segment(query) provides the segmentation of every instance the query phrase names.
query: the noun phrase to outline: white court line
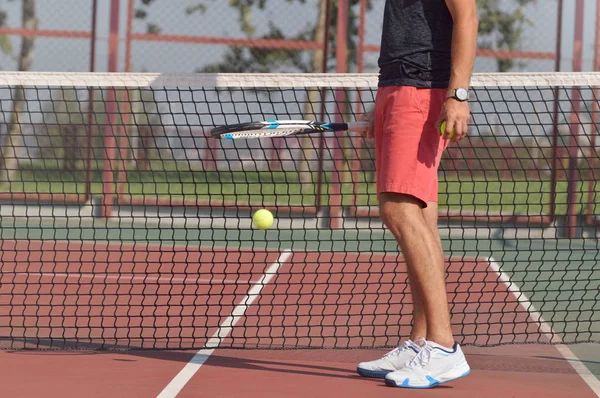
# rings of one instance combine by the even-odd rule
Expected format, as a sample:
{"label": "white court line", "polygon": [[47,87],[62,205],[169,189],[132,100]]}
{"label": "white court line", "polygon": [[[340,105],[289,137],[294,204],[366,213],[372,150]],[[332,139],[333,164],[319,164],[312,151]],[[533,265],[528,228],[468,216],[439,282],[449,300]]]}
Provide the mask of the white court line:
{"label": "white court line", "polygon": [[269,266],[259,281],[253,285],[240,303],[235,307],[230,316],[227,317],[206,344],[209,348],[198,351],[190,361],[173,379],[156,398],[175,398],[183,388],[218,347],[223,339],[227,337],[235,325],[244,315],[249,306],[256,300],[262,290],[274,277],[283,263],[287,261],[292,254],[290,250],[282,252],[278,260]]}
{"label": "white court line", "polygon": [[26,273],[15,273],[16,276],[34,276],[52,278],[56,277],[78,279],[76,280],[85,279],[93,279],[108,280],[115,280],[117,281],[124,280],[128,282],[134,282],[138,281],[143,282],[155,282],[196,283],[207,283],[205,284],[216,283],[245,284],[253,283],[249,280],[229,279],[205,278],[201,278],[192,276],[181,278],[175,278],[164,276],[133,276],[133,274],[127,275],[112,275],[96,273],[42,273],[28,272]]}
{"label": "white court line", "polygon": [[[531,302],[527,296],[513,283],[508,275],[502,271],[500,265],[495,261],[493,257],[489,257],[487,260],[490,267],[499,275],[499,279],[503,282],[509,291],[516,297],[520,304],[529,314],[534,321],[540,324],[540,329],[552,343],[560,343],[561,340],[551,326],[543,317]],[[569,347],[563,344],[555,344],[556,348],[563,357],[573,368],[597,396],[600,397],[600,380],[579,360]]]}

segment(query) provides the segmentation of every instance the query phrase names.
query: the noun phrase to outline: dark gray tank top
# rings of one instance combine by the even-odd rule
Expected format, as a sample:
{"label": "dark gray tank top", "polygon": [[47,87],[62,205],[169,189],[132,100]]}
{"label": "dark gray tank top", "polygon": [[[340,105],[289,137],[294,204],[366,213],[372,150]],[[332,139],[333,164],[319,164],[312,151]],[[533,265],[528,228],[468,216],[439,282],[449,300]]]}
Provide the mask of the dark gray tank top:
{"label": "dark gray tank top", "polygon": [[386,0],[382,36],[381,50],[378,64],[380,69],[380,86],[393,85],[404,85],[425,88],[447,88],[449,84],[451,65],[451,49],[453,25],[453,20],[444,0]]}

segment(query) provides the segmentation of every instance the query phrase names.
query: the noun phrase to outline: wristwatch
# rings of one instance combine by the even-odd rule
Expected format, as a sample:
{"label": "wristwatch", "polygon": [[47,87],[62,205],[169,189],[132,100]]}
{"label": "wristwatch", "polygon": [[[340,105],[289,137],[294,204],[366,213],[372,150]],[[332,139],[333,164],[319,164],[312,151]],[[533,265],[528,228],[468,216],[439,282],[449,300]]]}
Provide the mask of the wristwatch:
{"label": "wristwatch", "polygon": [[469,97],[469,92],[467,89],[463,88],[456,88],[458,89],[450,90],[449,93],[448,98],[452,98],[457,100],[458,101],[463,102],[468,101]]}

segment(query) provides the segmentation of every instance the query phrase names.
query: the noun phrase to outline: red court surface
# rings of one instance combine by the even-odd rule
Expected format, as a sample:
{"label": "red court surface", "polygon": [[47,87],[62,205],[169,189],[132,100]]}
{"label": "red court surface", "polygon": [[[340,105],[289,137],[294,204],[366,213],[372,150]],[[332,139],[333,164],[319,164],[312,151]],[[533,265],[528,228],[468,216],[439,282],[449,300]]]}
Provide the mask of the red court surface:
{"label": "red court surface", "polygon": [[[0,343],[6,348],[8,335],[12,337],[14,347],[67,348],[74,346],[92,348],[130,347],[157,348],[207,344],[213,347],[339,347],[397,345],[399,336],[408,336],[412,308],[406,288],[406,274],[395,271],[402,260],[395,256],[367,254],[220,250],[201,251],[197,248],[99,243],[2,241],[0,287],[0,333],[6,340]],[[358,362],[379,357],[386,349],[284,350],[204,350],[194,357],[195,351],[0,351],[0,380],[3,396],[18,397],[280,397],[449,396],[472,397],[593,397],[597,395],[554,345],[506,345],[492,348],[464,347],[473,371],[467,378],[427,391],[410,391],[387,387],[379,380],[362,379],[354,372]],[[464,344],[490,344],[531,341],[549,341],[533,314],[527,311],[522,297],[517,298],[486,259],[449,259],[448,287],[456,333]]]}
{"label": "red court surface", "polygon": [[[178,394],[166,396],[189,397],[396,397],[571,397],[591,398],[597,396],[553,346],[535,345],[523,345],[492,348],[464,348],[473,371],[468,377],[430,390],[408,390],[388,387],[380,380],[360,378],[355,372],[356,363],[378,356],[386,350],[216,350]],[[87,397],[157,397],[192,357],[192,352],[161,351],[115,353],[18,351],[14,352],[1,351],[0,356],[0,383],[3,397],[16,397],[80,398]]]}

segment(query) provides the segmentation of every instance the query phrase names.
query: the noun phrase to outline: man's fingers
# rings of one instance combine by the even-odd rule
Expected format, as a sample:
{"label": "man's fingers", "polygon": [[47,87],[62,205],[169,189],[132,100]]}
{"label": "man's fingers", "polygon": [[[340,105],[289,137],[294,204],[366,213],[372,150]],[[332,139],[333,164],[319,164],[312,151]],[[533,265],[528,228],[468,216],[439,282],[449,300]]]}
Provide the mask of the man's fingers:
{"label": "man's fingers", "polygon": [[456,123],[454,119],[452,118],[447,118],[446,120],[445,129],[443,133],[443,137],[447,139],[452,139],[454,134],[455,136],[456,134]]}
{"label": "man's fingers", "polygon": [[368,138],[372,138],[374,135],[374,113],[372,110],[371,112],[367,112],[362,114],[360,118],[361,121],[364,121],[369,123],[369,128],[365,131],[361,132],[362,135]]}
{"label": "man's fingers", "polygon": [[468,130],[468,120],[464,120],[462,124],[462,134],[460,138],[461,140],[465,138],[467,134]]}
{"label": "man's fingers", "polygon": [[455,143],[461,140],[466,136],[467,130],[467,121],[465,120],[460,120],[455,122],[455,129],[454,134],[451,138],[451,142]]}

